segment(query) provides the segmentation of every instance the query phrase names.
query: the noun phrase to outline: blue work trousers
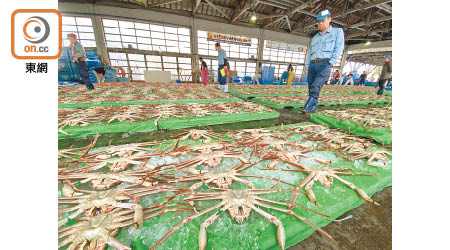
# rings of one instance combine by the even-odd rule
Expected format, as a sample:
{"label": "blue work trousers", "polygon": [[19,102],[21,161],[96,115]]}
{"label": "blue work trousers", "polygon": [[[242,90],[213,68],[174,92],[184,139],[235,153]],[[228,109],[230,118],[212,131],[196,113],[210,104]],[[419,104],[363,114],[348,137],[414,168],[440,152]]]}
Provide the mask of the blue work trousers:
{"label": "blue work trousers", "polygon": [[218,70],[218,80],[220,85],[226,85],[227,83],[226,79],[227,79],[226,75],[224,76],[223,77],[220,71],[224,68],[224,65],[219,65]]}
{"label": "blue work trousers", "polygon": [[318,102],[320,91],[325,82],[327,81],[330,74],[332,65],[328,62],[318,62],[316,63],[312,63],[309,65],[307,78],[308,82],[309,93],[309,97],[307,101],[304,106],[304,110],[308,112],[312,112],[312,111],[316,110]]}
{"label": "blue work trousers", "polygon": [[82,80],[82,84],[86,85],[87,89],[94,89],[94,87],[90,80],[88,71],[89,69],[88,63],[84,61],[75,62],[75,63],[79,73]]}
{"label": "blue work trousers", "polygon": [[384,90],[386,81],[388,81],[388,79],[380,79],[378,82],[378,88],[379,88],[377,92],[377,95],[383,95]]}

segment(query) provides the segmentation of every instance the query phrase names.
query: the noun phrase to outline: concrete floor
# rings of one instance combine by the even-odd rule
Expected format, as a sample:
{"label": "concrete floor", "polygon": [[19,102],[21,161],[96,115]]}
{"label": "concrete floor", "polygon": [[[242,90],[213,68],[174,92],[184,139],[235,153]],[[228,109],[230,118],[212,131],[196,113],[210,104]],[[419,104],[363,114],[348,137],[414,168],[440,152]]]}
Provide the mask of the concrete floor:
{"label": "concrete floor", "polygon": [[375,194],[372,198],[382,206],[376,206],[371,204],[365,203],[359,207],[349,211],[342,215],[338,219],[346,218],[347,216],[352,215],[351,219],[346,220],[339,222],[332,222],[323,229],[331,235],[340,244],[337,246],[321,234],[316,231],[309,237],[303,241],[287,249],[288,250],[356,250],[362,249],[365,250],[383,250],[392,249],[392,187],[388,187]]}

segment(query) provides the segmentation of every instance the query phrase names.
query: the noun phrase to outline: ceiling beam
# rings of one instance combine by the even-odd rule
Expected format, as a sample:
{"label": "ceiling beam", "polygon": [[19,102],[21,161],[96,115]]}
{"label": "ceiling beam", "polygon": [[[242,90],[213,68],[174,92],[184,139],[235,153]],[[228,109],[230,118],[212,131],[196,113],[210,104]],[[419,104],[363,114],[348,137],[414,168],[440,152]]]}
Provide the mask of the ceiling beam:
{"label": "ceiling beam", "polygon": [[292,31],[290,23],[289,18],[288,16],[285,16],[288,27],[290,32]]}
{"label": "ceiling beam", "polygon": [[386,4],[380,4],[382,5],[377,5],[376,7],[381,10],[383,10],[389,13],[390,14],[392,14],[392,7]]}
{"label": "ceiling beam", "polygon": [[[284,13],[288,16],[288,17],[295,13],[300,11],[305,8],[306,8],[310,5],[309,1],[307,2],[302,4],[296,8],[290,11]],[[273,20],[269,20],[264,23],[263,27],[266,28],[271,25],[283,19],[285,17],[280,17]],[[311,0],[314,2],[321,1],[319,0]]]}
{"label": "ceiling beam", "polygon": [[[334,18],[332,22],[339,24],[339,23],[335,21],[335,18],[338,18],[349,14],[355,12],[366,9],[369,9],[373,7],[381,5],[381,4],[390,2],[393,0],[376,0],[372,2],[358,7],[347,9],[349,10],[344,10],[344,11],[333,16],[332,14],[333,19]],[[316,23],[315,22],[308,25],[304,28],[304,32],[308,32],[307,29],[309,29],[311,27],[315,26]],[[342,24],[340,25],[346,26],[346,24]]]}
{"label": "ceiling beam", "polygon": [[288,9],[292,7],[289,6],[278,2],[274,2],[270,0],[260,0],[260,3],[263,4],[275,7],[282,9]]}
{"label": "ceiling beam", "polygon": [[384,29],[380,29],[370,30],[366,32],[359,32],[348,35],[347,38],[352,38],[362,36],[371,35],[372,33],[387,32],[388,32],[392,29],[390,28],[382,28]]}
{"label": "ceiling beam", "polygon": [[368,23],[365,21],[363,21],[350,25],[349,28],[356,28],[365,25],[369,25],[381,22],[388,21],[392,19],[392,16],[385,16],[387,17],[382,17],[374,19],[373,19]]}
{"label": "ceiling beam", "polygon": [[258,4],[258,0],[252,1],[254,0],[249,0],[251,1],[239,1],[238,4],[234,10],[233,13],[231,20],[231,23],[235,22],[241,15],[251,8],[257,4]]}
{"label": "ceiling beam", "polygon": [[194,16],[196,12],[197,12],[198,8],[200,5],[201,0],[193,0],[193,4],[192,13]]}
{"label": "ceiling beam", "polygon": [[212,3],[208,0],[205,0],[206,4],[207,3],[217,11],[223,15],[226,19],[230,20],[230,17],[227,15]]}
{"label": "ceiling beam", "polygon": [[[170,1],[158,3],[149,5],[148,7],[150,8],[155,7],[162,5],[171,4],[171,3],[175,3],[183,1],[186,1],[184,0],[170,0]],[[146,3],[146,0],[145,1]]]}
{"label": "ceiling beam", "polygon": [[362,10],[367,9],[384,4],[385,3],[392,2],[392,0],[376,0],[374,1],[369,3],[361,6],[349,9],[337,15],[335,15],[335,18],[338,17],[344,16],[351,13]]}
{"label": "ceiling beam", "polygon": [[303,17],[303,14],[300,14],[298,21],[296,22],[291,31],[291,32],[301,28],[302,24],[303,24],[303,19],[305,19],[301,17]]}

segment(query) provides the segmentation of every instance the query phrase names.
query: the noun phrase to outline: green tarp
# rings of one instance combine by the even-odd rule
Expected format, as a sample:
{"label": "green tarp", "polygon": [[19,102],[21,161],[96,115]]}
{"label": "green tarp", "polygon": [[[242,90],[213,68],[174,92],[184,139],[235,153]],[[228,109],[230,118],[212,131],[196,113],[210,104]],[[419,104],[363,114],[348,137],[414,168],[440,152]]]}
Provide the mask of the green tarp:
{"label": "green tarp", "polygon": [[[308,96],[308,93],[296,93],[298,94],[293,93],[289,93],[269,94],[244,94],[230,93],[233,95],[241,98],[246,99],[249,97],[266,97],[285,96]],[[340,92],[332,93],[324,92],[320,94],[323,95],[376,95],[376,92]],[[389,93],[385,93],[382,95],[386,96],[390,96],[393,94]]]}
{"label": "green tarp", "polygon": [[[175,118],[161,119],[158,121],[159,129],[177,129],[198,126],[212,125],[248,121],[276,118],[280,117],[278,112],[251,113],[249,112],[241,112],[243,113],[223,114],[214,114],[201,117],[187,117],[184,119]],[[115,121],[110,124],[106,123],[97,123],[83,127],[82,126],[66,127],[62,130],[70,134],[66,135],[62,133],[58,133],[58,139],[71,138],[81,138],[90,135],[94,135],[98,132],[99,134],[114,133],[146,132],[154,131],[158,129],[154,124],[155,119],[151,119],[146,121],[141,121],[133,123],[127,122],[119,122]]]}
{"label": "green tarp", "polygon": [[144,101],[137,101],[121,102],[101,103],[97,104],[93,103],[74,103],[60,104],[59,103],[58,108],[83,108],[99,106],[119,106],[134,105],[157,104],[180,104],[197,103],[202,104],[206,103],[225,102],[236,102],[241,101],[241,99],[235,98],[228,98],[226,99],[199,99],[193,100],[195,99],[189,100],[190,99],[184,100],[166,100]]}
{"label": "green tarp", "polygon": [[[337,102],[319,102],[319,105],[324,105],[328,106],[331,105],[344,105],[351,104],[362,105],[373,104],[388,103],[392,103],[392,100],[386,99],[388,100],[369,100],[359,101]],[[282,109],[286,107],[293,107],[295,108],[304,106],[304,103],[295,102],[291,103],[281,104],[275,104],[268,101],[257,99],[259,98],[255,98],[251,100],[257,103],[262,104],[278,109]]]}
{"label": "green tarp", "polygon": [[[276,237],[276,226],[255,212],[251,212],[250,217],[241,224],[236,223],[230,216],[226,210],[207,230],[208,243],[206,249],[235,250],[246,250],[250,249],[267,250],[274,250],[279,249]],[[315,183],[312,189],[320,206],[316,206],[307,199],[306,195],[300,194],[295,204],[312,209],[330,216],[327,218],[305,210],[294,208],[294,211],[305,217],[319,227],[323,227],[347,211],[357,207],[364,202],[356,192],[335,179],[331,187],[324,187],[319,183]],[[146,250],[153,245],[171,228],[183,219],[192,214],[188,212],[171,212],[145,221],[142,227],[136,230],[132,227],[121,229],[116,237],[120,241],[136,250]],[[358,170],[362,170],[366,173],[374,174],[377,176],[340,176],[363,190],[370,196],[385,187],[392,185],[392,160],[383,168],[368,166],[366,159],[355,161],[346,161],[341,158],[336,158],[335,152],[322,151],[313,153],[317,157],[334,161],[332,168],[352,168]],[[157,250],[175,249],[180,250],[189,250],[198,249],[198,234],[201,223],[217,211],[217,209],[186,224],[160,245]],[[313,233],[314,229],[291,215],[270,209],[262,208],[263,210],[280,219],[285,229],[286,235],[286,248],[296,244]],[[270,161],[263,161],[244,172],[250,174],[269,175],[297,185],[307,175],[303,173],[276,171],[264,171],[259,168],[265,168]],[[166,192],[161,194],[141,198],[144,207],[160,202],[173,193]],[[292,193],[283,192],[269,195],[261,195],[261,197],[282,202],[289,202]],[[258,178],[244,178],[253,182],[256,188],[268,188],[277,182]],[[221,165],[217,170],[235,165],[240,161],[233,159],[224,159]],[[199,206],[208,207],[219,202],[217,201],[197,202]],[[233,181],[232,189],[242,189],[247,187]],[[287,140],[301,141],[301,136],[297,134]],[[278,168],[294,168],[284,163],[279,163]],[[276,189],[293,188],[284,184],[279,184]],[[181,142],[180,146],[196,142],[188,140]],[[178,197],[171,202],[181,202],[183,197]],[[202,187],[198,191],[207,192],[212,192]],[[168,141],[160,148],[164,148],[172,142]],[[242,155],[247,158],[250,153],[246,151]],[[165,159],[154,159],[161,164]],[[287,125],[296,126],[310,123]],[[308,164],[314,164],[313,160]],[[256,159],[254,155],[252,159]],[[110,247],[106,249],[114,249]]]}
{"label": "green tarp", "polygon": [[365,129],[361,126],[358,126],[355,122],[348,120],[340,121],[340,120],[325,114],[311,114],[310,116],[311,120],[317,123],[321,124],[325,124],[333,128],[339,128],[344,130],[352,134],[368,137],[372,138],[378,142],[384,144],[392,144],[392,131],[387,128],[370,129],[370,128]]}

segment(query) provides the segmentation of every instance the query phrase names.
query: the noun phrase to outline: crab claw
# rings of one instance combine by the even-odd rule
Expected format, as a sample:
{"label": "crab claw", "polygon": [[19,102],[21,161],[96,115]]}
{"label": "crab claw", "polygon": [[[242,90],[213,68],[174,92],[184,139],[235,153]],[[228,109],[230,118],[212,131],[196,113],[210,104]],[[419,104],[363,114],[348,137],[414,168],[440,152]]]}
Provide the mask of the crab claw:
{"label": "crab claw", "polygon": [[358,188],[355,188],[355,191],[366,201],[374,204],[379,206],[380,204],[374,201],[362,190]]}
{"label": "crab claw", "polygon": [[142,206],[137,204],[135,207],[134,220],[138,225],[138,227],[142,226],[143,220],[143,208]]}
{"label": "crab claw", "polygon": [[285,232],[284,228],[282,224],[279,224],[277,227],[277,240],[281,250],[284,250],[285,248]]}
{"label": "crab claw", "polygon": [[315,204],[315,205],[320,206],[317,201],[313,192],[311,189],[306,189],[306,194],[309,200]]}
{"label": "crab claw", "polygon": [[205,226],[202,224],[200,228],[199,237],[198,235],[199,250],[204,250],[206,247],[207,241],[206,226]]}
{"label": "crab claw", "polygon": [[75,192],[75,191],[70,185],[64,184],[62,188],[62,192],[65,197],[73,197]]}

